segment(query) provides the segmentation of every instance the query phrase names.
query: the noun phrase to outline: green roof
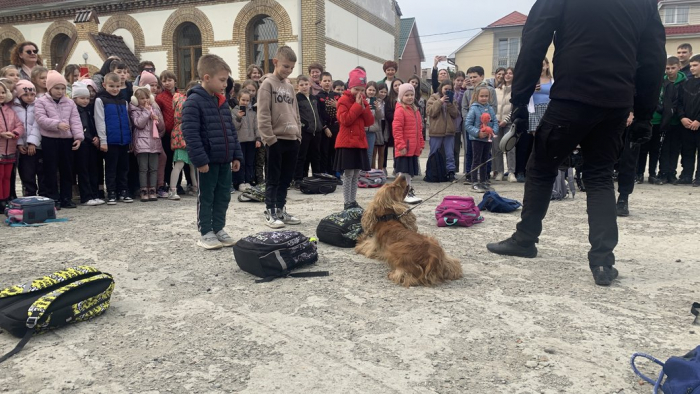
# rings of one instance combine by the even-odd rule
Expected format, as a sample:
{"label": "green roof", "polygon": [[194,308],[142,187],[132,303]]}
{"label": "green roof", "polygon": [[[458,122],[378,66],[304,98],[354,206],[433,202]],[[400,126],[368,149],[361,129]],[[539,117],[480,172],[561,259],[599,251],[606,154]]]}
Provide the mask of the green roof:
{"label": "green roof", "polygon": [[[413,29],[415,25],[415,18],[402,18],[400,21],[400,25],[399,48],[400,50],[399,55],[399,59],[401,59],[406,47],[410,36]],[[418,33],[416,27],[416,38],[418,45],[418,49],[421,57],[421,61],[424,61],[424,55],[423,50]]]}

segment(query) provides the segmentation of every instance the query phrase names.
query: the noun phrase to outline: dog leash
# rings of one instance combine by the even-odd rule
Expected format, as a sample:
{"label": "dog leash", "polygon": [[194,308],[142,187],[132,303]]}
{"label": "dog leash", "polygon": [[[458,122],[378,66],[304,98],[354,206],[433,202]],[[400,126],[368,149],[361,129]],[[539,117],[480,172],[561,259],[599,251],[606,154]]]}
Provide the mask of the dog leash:
{"label": "dog leash", "polygon": [[[407,210],[398,216],[397,219],[399,219],[403,216],[407,214],[416,208],[417,208],[429,200],[441,193],[445,190],[463,180],[461,176],[460,178],[453,181],[445,187],[439,190],[435,193]],[[493,157],[483,163],[474,168],[469,172],[464,174],[463,178],[466,180],[467,175],[468,176],[493,160]]]}

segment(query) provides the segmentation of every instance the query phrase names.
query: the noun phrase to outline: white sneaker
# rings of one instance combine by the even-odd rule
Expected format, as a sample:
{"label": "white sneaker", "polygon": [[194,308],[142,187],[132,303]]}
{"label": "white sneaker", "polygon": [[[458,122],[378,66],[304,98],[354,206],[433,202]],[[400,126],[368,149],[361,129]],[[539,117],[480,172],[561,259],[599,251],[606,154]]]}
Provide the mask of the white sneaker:
{"label": "white sneaker", "polygon": [[105,200],[99,199],[101,198],[97,198],[93,200],[97,202],[97,205],[102,205],[106,203]]}
{"label": "white sneaker", "polygon": [[264,214],[265,216],[266,225],[271,228],[276,229],[284,228],[285,227],[285,223],[283,222],[278,218],[274,209],[267,209]]}
{"label": "white sneaker", "polygon": [[410,189],[407,195],[404,200],[405,203],[410,204],[415,204],[419,203],[423,201],[422,199],[416,196],[413,188],[410,188]]}
{"label": "white sneaker", "polygon": [[168,200],[173,200],[177,201],[180,200],[180,196],[178,195],[176,191],[172,191],[171,189],[168,194]]}
{"label": "white sneaker", "polygon": [[510,172],[508,176],[508,182],[514,183],[518,182],[517,181],[516,175],[512,172]]}
{"label": "white sneaker", "polygon": [[287,207],[285,207],[281,209],[277,209],[277,217],[285,224],[296,225],[301,223],[300,219],[297,218],[287,213],[286,208]]}
{"label": "white sneaker", "polygon": [[218,240],[224,247],[228,247],[232,246],[237,242],[232,238],[231,238],[223,229],[221,230],[215,234]]}
{"label": "white sneaker", "polygon": [[91,200],[90,200],[81,204],[81,205],[88,206],[96,206],[100,204],[94,199],[93,199]]}
{"label": "white sneaker", "polygon": [[495,182],[496,181],[502,181],[503,179],[503,174],[501,173],[496,173],[493,178]]}
{"label": "white sneaker", "polygon": [[219,249],[223,247],[223,245],[218,239],[217,235],[212,231],[211,231],[204,235],[203,235],[197,243],[197,245],[205,249],[211,250],[215,249]]}

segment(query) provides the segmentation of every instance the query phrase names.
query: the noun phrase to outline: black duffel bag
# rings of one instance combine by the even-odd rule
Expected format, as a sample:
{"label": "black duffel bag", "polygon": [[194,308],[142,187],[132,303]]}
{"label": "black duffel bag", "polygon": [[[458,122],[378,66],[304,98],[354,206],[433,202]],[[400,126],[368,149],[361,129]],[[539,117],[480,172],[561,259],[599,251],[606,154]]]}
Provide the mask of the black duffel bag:
{"label": "black duffel bag", "polygon": [[355,247],[358,238],[363,233],[361,222],[364,209],[359,208],[352,208],[336,213],[330,215],[322,219],[317,227],[317,236],[320,241],[337,247],[346,248],[351,248]]}
{"label": "black duffel bag", "polygon": [[332,175],[324,174],[313,174],[313,176],[304,178],[303,179],[300,185],[300,192],[307,194],[329,194],[335,192],[338,184],[338,179]]}
{"label": "black duffel bag", "polygon": [[262,232],[244,238],[238,241],[233,247],[234,258],[241,270],[261,278],[256,283],[268,282],[281,277],[304,277],[329,276],[327,271],[314,272],[292,273],[292,270],[315,263],[318,259],[317,247],[315,241],[296,231],[275,231],[271,232]]}

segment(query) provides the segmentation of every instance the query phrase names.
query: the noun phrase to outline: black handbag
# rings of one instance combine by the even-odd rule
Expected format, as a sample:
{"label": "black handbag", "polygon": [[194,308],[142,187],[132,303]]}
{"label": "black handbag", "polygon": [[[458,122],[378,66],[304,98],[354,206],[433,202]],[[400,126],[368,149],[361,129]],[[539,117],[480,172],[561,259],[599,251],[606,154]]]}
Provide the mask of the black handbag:
{"label": "black handbag", "polygon": [[261,278],[256,283],[268,282],[280,277],[305,277],[328,276],[328,271],[294,273],[290,271],[314,263],[318,260],[317,246],[315,241],[296,231],[274,231],[272,232],[262,232],[244,238],[236,242],[233,248],[234,259],[241,270]]}
{"label": "black handbag", "polygon": [[303,179],[300,185],[300,192],[307,194],[329,194],[335,192],[338,184],[338,179],[332,175],[324,174],[313,174],[313,176],[304,178]]}

